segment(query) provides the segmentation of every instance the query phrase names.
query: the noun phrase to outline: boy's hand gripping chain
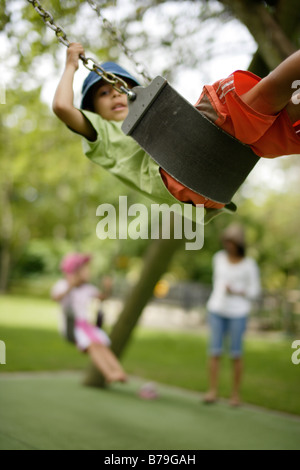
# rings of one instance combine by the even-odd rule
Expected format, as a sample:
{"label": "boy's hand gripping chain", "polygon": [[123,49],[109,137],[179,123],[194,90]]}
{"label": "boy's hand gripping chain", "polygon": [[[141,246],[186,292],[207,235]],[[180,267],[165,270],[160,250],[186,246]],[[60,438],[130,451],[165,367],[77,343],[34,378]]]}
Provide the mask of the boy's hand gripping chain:
{"label": "boy's hand gripping chain", "polygon": [[[110,84],[120,93],[126,94],[129,100],[132,101],[136,99],[136,95],[128,86],[126,81],[112,73],[106,71],[102,68],[100,64],[96,62],[93,58],[87,58],[81,54],[80,58],[85,66],[88,70],[96,72],[105,81]],[[54,31],[59,42],[63,44],[64,46],[69,47],[71,43],[68,39],[67,35],[63,28],[56,24],[53,15],[48,11],[43,8],[39,0],[27,0],[34,8],[43,20],[47,27]],[[97,13],[99,8],[95,5],[97,9]]]}

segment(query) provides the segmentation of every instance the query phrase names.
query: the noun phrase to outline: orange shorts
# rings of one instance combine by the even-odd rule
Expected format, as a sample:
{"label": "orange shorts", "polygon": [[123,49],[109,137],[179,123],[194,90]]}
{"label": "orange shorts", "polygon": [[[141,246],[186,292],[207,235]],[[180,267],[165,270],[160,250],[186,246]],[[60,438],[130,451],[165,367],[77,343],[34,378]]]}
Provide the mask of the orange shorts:
{"label": "orange shorts", "polygon": [[206,198],[195,192],[186,187],[171,176],[164,170],[160,167],[160,172],[163,180],[168,190],[175,198],[181,202],[190,203],[197,205],[203,205],[207,208],[211,208],[220,209],[226,205],[209,200],[211,199]]}
{"label": "orange shorts", "polygon": [[[241,96],[255,86],[261,79],[252,73],[245,71],[236,71],[227,78],[218,81],[212,85],[205,86],[201,95],[195,107],[219,127],[245,144],[249,145],[256,154],[261,157],[272,158],[292,154],[300,154],[300,128],[299,123],[292,123],[285,109],[276,115],[264,115],[254,110],[242,100]],[[173,196],[182,202],[190,202],[196,205],[203,204],[207,208],[221,208],[225,206],[210,200],[192,191],[177,181],[161,168],[161,175],[166,186]]]}

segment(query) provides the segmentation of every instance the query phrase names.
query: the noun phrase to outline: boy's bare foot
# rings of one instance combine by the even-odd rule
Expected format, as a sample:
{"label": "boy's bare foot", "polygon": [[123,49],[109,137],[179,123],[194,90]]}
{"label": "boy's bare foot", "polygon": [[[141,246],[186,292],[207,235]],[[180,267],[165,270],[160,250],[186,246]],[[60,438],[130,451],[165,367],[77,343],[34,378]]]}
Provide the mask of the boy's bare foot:
{"label": "boy's bare foot", "polygon": [[217,397],[217,393],[213,391],[209,391],[204,397],[203,402],[206,404],[212,404],[216,403],[218,399]]}

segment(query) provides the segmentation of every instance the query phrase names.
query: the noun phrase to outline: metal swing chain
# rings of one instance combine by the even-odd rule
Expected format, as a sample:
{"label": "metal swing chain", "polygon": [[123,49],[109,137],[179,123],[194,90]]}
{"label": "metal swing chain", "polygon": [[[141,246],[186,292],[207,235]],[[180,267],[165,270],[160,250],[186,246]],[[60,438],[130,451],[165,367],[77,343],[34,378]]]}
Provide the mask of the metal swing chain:
{"label": "metal swing chain", "polygon": [[134,65],[139,75],[143,77],[146,82],[152,82],[152,79],[144,65],[137,61],[135,57],[133,52],[127,47],[121,33],[114,26],[102,13],[101,8],[94,0],[87,0],[87,2],[91,7],[97,14],[102,23],[104,28],[110,35],[113,39],[120,47],[123,52],[130,60]]}
{"label": "metal swing chain", "polygon": [[[126,81],[121,78],[110,72],[106,72],[97,61],[92,58],[87,58],[80,54],[80,58],[82,61],[84,66],[89,70],[97,73],[103,80],[112,85],[114,89],[123,94],[127,95],[128,99],[133,101],[136,97],[136,95],[129,87]],[[59,42],[65,46],[69,48],[71,44],[64,29],[58,25],[56,23],[52,14],[48,11],[44,9],[39,0],[27,0],[34,8],[40,16],[47,27],[54,31]]]}

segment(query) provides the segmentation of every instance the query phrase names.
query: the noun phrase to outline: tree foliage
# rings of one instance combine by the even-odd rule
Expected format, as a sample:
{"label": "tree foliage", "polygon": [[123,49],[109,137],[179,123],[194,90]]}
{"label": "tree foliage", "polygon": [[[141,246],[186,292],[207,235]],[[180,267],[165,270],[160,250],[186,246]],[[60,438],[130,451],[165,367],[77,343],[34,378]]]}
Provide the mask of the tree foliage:
{"label": "tree foliage", "polygon": [[[24,1],[12,0],[0,3],[0,37],[6,41],[7,47],[2,53],[8,72],[6,105],[0,105],[1,136],[0,181],[1,185],[0,232],[2,287],[6,285],[8,272],[12,276],[25,276],[29,271],[54,273],[63,252],[73,247],[80,247],[96,253],[98,270],[114,269],[124,275],[140,266],[140,260],[147,246],[147,241],[99,241],[95,235],[97,206],[104,201],[117,205],[119,194],[129,194],[130,203],[141,202],[139,197],[82,157],[80,139],[68,131],[52,114],[48,106],[41,101],[41,92],[45,79],[44,67],[49,65],[49,73],[60,74],[63,46],[58,46],[54,33],[48,30],[32,7]],[[293,50],[299,47],[300,12],[297,1],[234,1],[220,0],[172,2],[165,0],[135,0],[128,2],[103,2],[109,18],[115,21],[115,13],[125,40],[143,63],[154,64],[159,52],[165,60],[158,63],[156,71],[171,77],[200,66],[219,48],[212,48],[216,28],[236,18],[247,26],[257,44],[257,49],[250,68],[263,76],[270,71],[270,67],[282,59],[283,47]],[[299,285],[298,275],[300,264],[297,244],[300,228],[298,220],[299,207],[298,178],[292,185],[287,175],[291,165],[294,173],[299,170],[299,158],[281,162],[287,177],[287,189],[283,193],[266,190],[265,202],[259,205],[239,194],[239,214],[233,218],[223,215],[206,228],[205,248],[197,254],[179,251],[172,264],[174,278],[198,280],[209,283],[211,279],[211,257],[220,246],[219,234],[232,219],[244,221],[248,228],[250,251],[260,262],[266,287],[275,288],[284,285]],[[68,33],[71,40],[79,40],[99,58],[116,60],[120,53],[84,0],[45,0],[41,3],[53,13],[56,20]],[[193,47],[202,37],[201,49]],[[155,30],[153,23],[164,17]],[[280,38],[285,37],[284,45]]]}

